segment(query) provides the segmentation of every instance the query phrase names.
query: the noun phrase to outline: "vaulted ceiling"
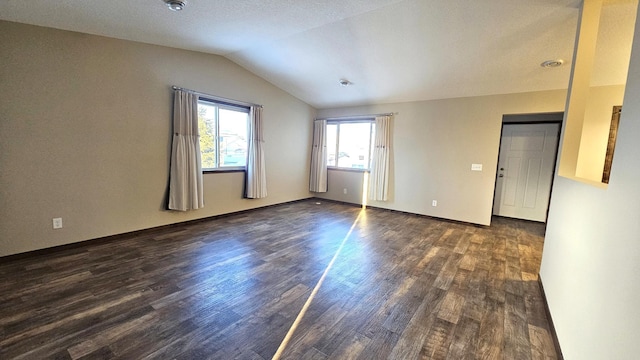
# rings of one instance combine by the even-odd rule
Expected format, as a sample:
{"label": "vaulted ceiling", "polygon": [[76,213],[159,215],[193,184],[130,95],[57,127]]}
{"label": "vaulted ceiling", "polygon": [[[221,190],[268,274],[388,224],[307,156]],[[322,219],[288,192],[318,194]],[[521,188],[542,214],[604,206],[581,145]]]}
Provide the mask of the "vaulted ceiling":
{"label": "vaulted ceiling", "polygon": [[[392,102],[399,102],[568,88],[580,0],[235,0],[186,0],[187,7],[181,12],[169,11],[162,0],[55,0],[4,0],[0,5],[0,19],[222,55],[317,108]],[[622,84],[626,79],[626,66],[616,66],[619,59],[629,58],[632,30],[625,33],[621,29],[634,29],[636,4],[631,0],[608,0],[602,17],[616,21],[603,21],[601,36],[607,40],[598,46],[598,52],[608,56],[597,56],[594,85]],[[563,59],[566,65],[556,68],[542,68],[539,64],[548,59]],[[338,81],[343,78],[352,82],[352,86],[342,87]]]}

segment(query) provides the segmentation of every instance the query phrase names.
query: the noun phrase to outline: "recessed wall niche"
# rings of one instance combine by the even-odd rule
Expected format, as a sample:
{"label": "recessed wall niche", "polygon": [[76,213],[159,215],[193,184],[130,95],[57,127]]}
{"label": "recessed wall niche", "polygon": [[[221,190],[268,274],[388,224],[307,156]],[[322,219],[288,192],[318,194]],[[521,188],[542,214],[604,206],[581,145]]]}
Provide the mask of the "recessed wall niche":
{"label": "recessed wall niche", "polygon": [[[638,0],[584,0],[581,6],[578,29],[565,115],[563,136],[558,175],[600,187],[606,187],[604,172],[606,165],[612,119],[612,107],[622,105],[629,63]],[[609,164],[613,161],[614,152],[612,150]],[[611,167],[609,166],[608,181]]]}

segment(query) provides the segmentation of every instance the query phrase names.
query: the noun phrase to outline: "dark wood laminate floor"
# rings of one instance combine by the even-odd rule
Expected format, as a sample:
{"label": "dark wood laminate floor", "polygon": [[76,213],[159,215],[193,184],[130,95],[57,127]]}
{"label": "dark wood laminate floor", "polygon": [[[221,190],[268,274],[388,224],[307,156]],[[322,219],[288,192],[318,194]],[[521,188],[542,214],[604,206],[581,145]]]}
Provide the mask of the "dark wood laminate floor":
{"label": "dark wood laminate floor", "polygon": [[[327,202],[317,205],[309,200],[128,237],[104,243],[96,243],[43,256],[8,261],[0,258],[0,359],[271,359],[358,215],[360,208]],[[545,225],[495,217],[491,227],[480,227],[369,208],[362,215],[281,356],[290,359],[556,359],[537,279]]]}

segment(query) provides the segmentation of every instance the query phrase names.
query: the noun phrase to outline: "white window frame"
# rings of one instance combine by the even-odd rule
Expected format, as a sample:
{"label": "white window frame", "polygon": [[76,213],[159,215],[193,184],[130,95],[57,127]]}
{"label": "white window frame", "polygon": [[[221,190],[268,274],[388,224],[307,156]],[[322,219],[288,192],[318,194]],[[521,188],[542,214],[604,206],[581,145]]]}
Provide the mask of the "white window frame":
{"label": "white window frame", "polygon": [[[220,172],[239,171],[245,171],[247,166],[220,166],[221,161],[220,160],[221,155],[220,146],[220,123],[219,110],[223,109],[247,113],[247,119],[246,124],[247,130],[247,137],[248,135],[249,118],[250,108],[243,105],[220,101],[203,96],[198,96],[198,105],[202,104],[209,106],[213,106],[216,108],[215,113],[215,132],[214,143],[216,160],[215,158],[216,167],[212,168],[205,168],[203,163],[202,173]],[[248,141],[247,146],[248,148]]]}
{"label": "white window frame", "polygon": [[[327,168],[333,170],[340,170],[362,172],[369,172],[371,168],[373,151],[373,147],[375,126],[375,118],[368,118],[364,119],[355,119],[327,120],[327,125],[337,125],[335,155],[336,155],[335,164],[337,165],[328,165],[328,159],[327,162]],[[340,149],[340,124],[352,124],[354,123],[370,123],[369,138],[369,146],[368,163],[366,168],[362,168],[344,167],[337,166],[338,162],[338,158]]]}

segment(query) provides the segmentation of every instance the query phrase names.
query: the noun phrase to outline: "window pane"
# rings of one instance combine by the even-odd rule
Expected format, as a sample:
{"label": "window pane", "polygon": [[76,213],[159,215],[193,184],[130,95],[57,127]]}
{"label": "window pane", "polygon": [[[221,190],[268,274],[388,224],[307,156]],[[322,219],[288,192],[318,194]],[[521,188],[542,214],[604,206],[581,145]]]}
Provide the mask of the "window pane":
{"label": "window pane", "polygon": [[198,103],[198,123],[200,138],[200,146],[202,166],[203,169],[212,169],[216,167],[216,152],[215,147],[216,131],[216,127],[215,123],[216,119],[216,113],[217,107],[215,106],[203,103]]}
{"label": "window pane", "polygon": [[339,145],[339,149],[337,159],[337,166],[339,167],[363,169],[367,169],[369,165],[371,123],[366,123],[344,123],[340,124]]}
{"label": "window pane", "polygon": [[338,124],[328,124],[326,127],[326,134],[327,156],[327,166],[336,166],[336,161],[337,139],[337,134]]}
{"label": "window pane", "polygon": [[220,133],[219,137],[220,161],[220,166],[239,167],[245,167],[247,158],[247,133],[248,113],[221,108],[219,110],[219,125]]}

